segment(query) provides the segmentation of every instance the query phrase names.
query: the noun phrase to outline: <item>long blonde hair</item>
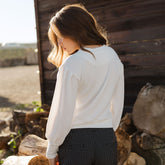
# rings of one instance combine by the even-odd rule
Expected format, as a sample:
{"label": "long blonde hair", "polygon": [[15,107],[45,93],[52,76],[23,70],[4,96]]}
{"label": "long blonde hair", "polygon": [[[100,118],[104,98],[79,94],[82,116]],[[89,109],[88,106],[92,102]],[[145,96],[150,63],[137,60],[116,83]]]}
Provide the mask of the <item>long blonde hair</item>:
{"label": "long blonde hair", "polygon": [[57,67],[59,67],[62,63],[64,59],[69,55],[65,53],[60,45],[58,45],[57,38],[53,30],[53,27],[56,26],[57,28],[63,36],[65,36],[69,37],[78,43],[81,49],[85,51],[90,52],[94,57],[93,53],[83,47],[86,45],[103,45],[108,44],[107,36],[105,31],[96,21],[93,15],[87,11],[83,5],[79,4],[71,4],[73,5],[68,5],[64,6],[61,10],[57,12],[55,16],[52,17],[49,23],[48,37],[53,48],[48,56],[47,60],[51,63],[52,63]]}

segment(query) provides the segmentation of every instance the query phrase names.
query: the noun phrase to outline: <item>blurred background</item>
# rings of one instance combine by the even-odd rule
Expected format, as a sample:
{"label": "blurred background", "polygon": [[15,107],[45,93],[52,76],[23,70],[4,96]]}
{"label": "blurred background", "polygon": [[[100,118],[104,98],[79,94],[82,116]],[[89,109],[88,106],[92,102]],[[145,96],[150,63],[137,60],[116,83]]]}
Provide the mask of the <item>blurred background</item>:
{"label": "blurred background", "polygon": [[0,29],[0,112],[9,111],[16,107],[19,108],[19,107],[24,108],[29,107],[33,101],[41,102],[40,95],[39,69],[38,65],[37,46],[36,26],[35,17],[34,0],[0,0],[0,20],[1,24]]}

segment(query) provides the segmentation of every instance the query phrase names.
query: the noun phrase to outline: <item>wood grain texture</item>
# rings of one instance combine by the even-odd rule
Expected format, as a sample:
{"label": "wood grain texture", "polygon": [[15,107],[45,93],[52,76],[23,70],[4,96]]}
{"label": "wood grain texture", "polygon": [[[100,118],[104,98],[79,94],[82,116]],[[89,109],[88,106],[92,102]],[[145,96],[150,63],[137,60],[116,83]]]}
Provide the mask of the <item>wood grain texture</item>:
{"label": "wood grain texture", "polygon": [[165,84],[165,14],[165,0],[132,0],[134,1],[126,0],[89,0],[91,1],[83,0],[71,0],[53,1],[49,0],[45,1],[39,0],[35,0],[35,6],[37,21],[38,46],[39,50],[39,59],[41,88],[42,98],[42,102],[50,104],[53,96],[54,87],[56,80],[56,74],[52,74],[51,72],[54,72],[56,68],[54,65],[47,62],[47,56],[51,50],[51,46],[48,40],[47,32],[49,27],[49,20],[56,12],[58,10],[66,4],[75,3],[80,3],[84,4],[87,9],[93,14],[98,21],[106,30],[108,34],[108,39],[111,47],[114,48],[124,65],[125,73],[125,100],[124,109],[128,109],[125,107],[133,107],[138,93],[142,86],[149,82],[155,85],[161,85]]}

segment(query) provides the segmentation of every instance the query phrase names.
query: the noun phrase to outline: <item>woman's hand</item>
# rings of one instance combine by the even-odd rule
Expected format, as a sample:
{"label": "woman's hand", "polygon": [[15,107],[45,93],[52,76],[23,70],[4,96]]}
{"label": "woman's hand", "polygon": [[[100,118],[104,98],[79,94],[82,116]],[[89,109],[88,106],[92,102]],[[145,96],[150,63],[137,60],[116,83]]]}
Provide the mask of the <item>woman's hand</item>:
{"label": "woman's hand", "polygon": [[55,158],[51,159],[49,159],[49,164],[52,165],[59,165],[59,161],[58,154]]}

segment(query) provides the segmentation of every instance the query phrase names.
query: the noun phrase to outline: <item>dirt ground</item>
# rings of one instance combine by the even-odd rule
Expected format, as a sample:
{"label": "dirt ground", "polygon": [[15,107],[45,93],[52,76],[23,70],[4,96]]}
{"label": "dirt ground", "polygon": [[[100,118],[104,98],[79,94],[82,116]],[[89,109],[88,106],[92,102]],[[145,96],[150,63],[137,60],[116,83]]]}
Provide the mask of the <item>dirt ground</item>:
{"label": "dirt ground", "polygon": [[37,72],[39,69],[38,65],[26,65],[24,66],[18,66],[10,67],[0,68],[0,110],[3,108],[16,106],[14,105],[19,104],[31,104],[33,100],[34,101],[41,101],[40,94],[40,88],[39,75]]}

